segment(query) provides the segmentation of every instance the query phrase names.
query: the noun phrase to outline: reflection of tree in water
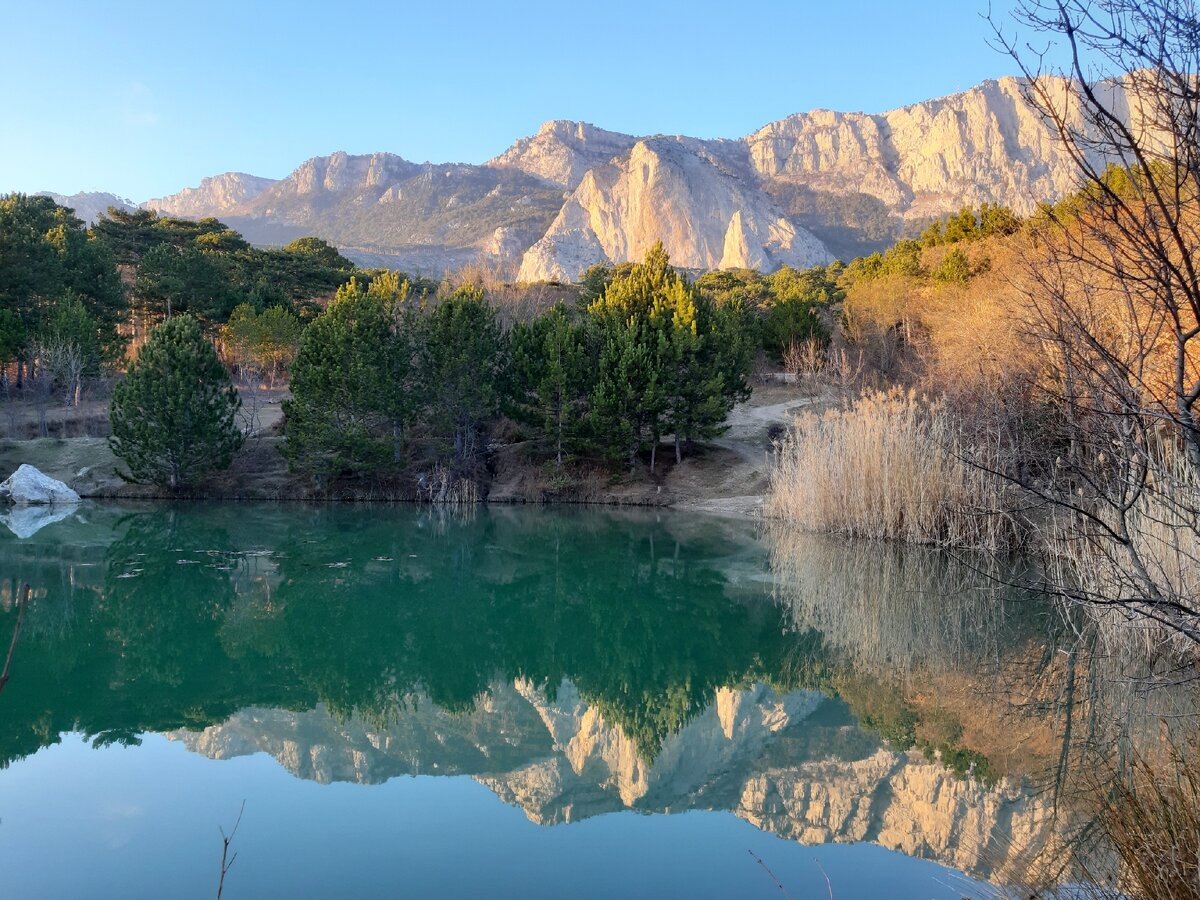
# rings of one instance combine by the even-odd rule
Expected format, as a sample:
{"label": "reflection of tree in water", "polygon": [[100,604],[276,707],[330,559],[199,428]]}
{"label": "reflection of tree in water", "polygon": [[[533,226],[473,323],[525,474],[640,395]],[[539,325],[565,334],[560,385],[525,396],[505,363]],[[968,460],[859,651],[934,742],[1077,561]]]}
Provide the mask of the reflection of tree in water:
{"label": "reflection of tree in water", "polygon": [[[787,646],[778,612],[768,604],[731,604],[725,597],[726,579],[704,560],[713,547],[673,542],[653,522],[581,516],[506,517],[482,516],[444,531],[415,527],[400,531],[365,521],[318,545],[289,540],[278,592],[275,643],[303,663],[305,681],[334,709],[381,713],[378,704],[405,693],[423,693],[447,710],[468,710],[494,679],[527,679],[552,693],[565,678],[651,756],[664,738],[709,704],[716,688],[775,675]],[[350,654],[330,645],[321,621],[337,622],[337,635],[354,649]],[[395,561],[372,566],[360,562],[383,556]]]}
{"label": "reflection of tree in water", "polygon": [[[651,757],[664,739],[709,705],[717,688],[778,678],[791,644],[779,609],[768,602],[732,602],[726,578],[711,561],[729,554],[722,532],[677,539],[647,517],[485,515],[446,523],[412,511],[370,516],[353,509],[237,510],[188,506],[129,515],[114,526],[119,538],[108,547],[87,591],[76,592],[70,626],[29,637],[25,677],[4,696],[6,730],[0,738],[0,760],[23,755],[73,729],[121,743],[141,732],[213,725],[246,705],[307,708],[322,701],[337,713],[386,720],[419,694],[448,710],[468,711],[495,680],[527,679],[552,694],[566,678]],[[49,559],[38,572],[48,600],[62,589],[61,575]]]}

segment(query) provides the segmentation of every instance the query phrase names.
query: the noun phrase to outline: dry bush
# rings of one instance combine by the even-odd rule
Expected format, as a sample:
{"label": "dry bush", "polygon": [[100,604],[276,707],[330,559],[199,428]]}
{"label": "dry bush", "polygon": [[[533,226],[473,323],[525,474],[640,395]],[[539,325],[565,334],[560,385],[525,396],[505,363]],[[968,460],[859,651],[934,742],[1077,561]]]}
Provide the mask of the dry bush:
{"label": "dry bush", "polygon": [[[769,515],[811,531],[839,532],[861,537],[895,539],[913,543],[1001,552],[1010,551],[1022,545],[1025,529],[1015,513],[1016,502],[1007,483],[965,460],[958,430],[944,404],[919,398],[915,393],[895,390],[864,397],[849,407],[800,417],[792,434],[779,447],[767,508]],[[973,447],[972,455],[986,457],[990,468],[1001,468],[998,449]]]}
{"label": "dry bush", "polygon": [[[1160,450],[1154,454],[1152,474],[1133,498],[1128,509],[1118,512],[1104,505],[1095,505],[1092,517],[1063,514],[1048,520],[1043,549],[1048,572],[1061,597],[1080,606],[1098,626],[1098,633],[1108,652],[1153,658],[1165,649],[1190,656],[1198,653],[1197,632],[1200,628],[1200,527],[1196,521],[1200,505],[1200,476],[1178,450]],[[1113,533],[1123,535],[1119,541],[1112,538]]]}
{"label": "dry bush", "polygon": [[927,289],[919,280],[904,276],[890,276],[859,281],[850,287],[843,304],[842,333],[848,344],[856,350],[868,368],[885,378],[899,379],[909,373],[915,363],[909,351],[918,340],[917,330],[920,326],[918,312]]}
{"label": "dry bush", "polygon": [[460,507],[473,506],[481,501],[478,485],[473,479],[456,474],[449,468],[439,465],[428,472],[421,474],[417,480],[417,495],[419,500],[436,506]]}
{"label": "dry bush", "polygon": [[821,341],[813,338],[802,340],[792,341],[784,351],[782,360],[784,370],[789,373],[798,377],[817,375],[824,368],[826,361],[825,349]]}

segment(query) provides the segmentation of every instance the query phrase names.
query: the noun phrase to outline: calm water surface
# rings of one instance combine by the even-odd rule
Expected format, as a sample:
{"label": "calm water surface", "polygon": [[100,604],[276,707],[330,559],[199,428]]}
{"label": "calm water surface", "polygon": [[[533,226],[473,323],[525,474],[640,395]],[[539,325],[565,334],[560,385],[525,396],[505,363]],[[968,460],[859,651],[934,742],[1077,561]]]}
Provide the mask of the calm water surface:
{"label": "calm water surface", "polygon": [[[15,519],[0,541],[0,658],[21,623],[0,705],[0,895],[7,897],[214,896],[224,830],[246,803],[224,896],[781,897],[982,898],[1005,872],[1004,835],[1038,833],[1039,800],[1019,779],[999,777],[985,757],[960,749],[954,727],[932,734],[883,674],[947,658],[995,655],[1012,623],[992,621],[996,604],[975,601],[976,576],[946,559],[817,540],[770,544],[749,524],[674,513],[486,509],[466,518],[382,507],[84,507],[58,521]],[[22,614],[20,585],[33,591]]]}

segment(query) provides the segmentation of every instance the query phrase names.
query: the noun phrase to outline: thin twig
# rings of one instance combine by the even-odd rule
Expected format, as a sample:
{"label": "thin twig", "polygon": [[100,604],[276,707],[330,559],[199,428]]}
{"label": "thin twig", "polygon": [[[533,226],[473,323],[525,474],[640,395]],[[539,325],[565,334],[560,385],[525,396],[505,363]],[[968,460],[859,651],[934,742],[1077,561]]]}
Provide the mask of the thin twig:
{"label": "thin twig", "polygon": [[238,855],[236,851],[229,857],[229,850],[232,842],[240,826],[245,806],[245,800],[243,800],[238,816],[230,833],[226,835],[223,828],[218,827],[223,841],[223,849],[220,868],[220,875],[216,895],[217,900],[222,897],[224,882],[226,876],[236,861]]}
{"label": "thin twig", "polygon": [[753,851],[748,849],[748,852],[765,871],[784,895],[791,900],[791,896],[784,886],[762,859],[756,855]]}
{"label": "thin twig", "polygon": [[22,626],[31,591],[30,587],[28,583],[23,585],[18,605],[18,615],[3,669],[0,673],[0,692],[4,689],[10,678],[11,665]]}
{"label": "thin twig", "polygon": [[829,900],[834,900],[834,896],[831,881],[826,871],[818,858],[814,856],[813,859],[819,869],[826,880]]}

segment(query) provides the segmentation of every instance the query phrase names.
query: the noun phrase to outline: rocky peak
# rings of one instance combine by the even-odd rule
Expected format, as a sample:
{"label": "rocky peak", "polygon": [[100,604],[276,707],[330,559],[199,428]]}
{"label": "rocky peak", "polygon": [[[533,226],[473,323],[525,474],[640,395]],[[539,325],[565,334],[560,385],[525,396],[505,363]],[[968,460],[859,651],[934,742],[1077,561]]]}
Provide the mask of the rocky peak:
{"label": "rocky peak", "polygon": [[208,216],[219,216],[234,210],[243,203],[253,199],[276,182],[275,180],[238,172],[228,172],[220,175],[203,178],[197,187],[184,189],[176,194],[149,200],[141,204],[142,208],[151,209],[165,215],[187,218],[202,218]]}
{"label": "rocky peak", "polygon": [[93,224],[99,216],[105,213],[111,207],[128,211],[137,208],[133,201],[105,192],[84,192],[68,195],[45,191],[39,194],[48,197],[58,204],[72,209],[77,217],[89,225]]}
{"label": "rocky peak", "polygon": [[618,262],[639,258],[659,239],[677,266],[695,269],[750,266],[769,269],[784,264],[805,267],[828,261],[829,253],[813,235],[790,221],[758,187],[740,180],[721,160],[729,155],[725,147],[716,155],[708,143],[684,138],[660,137],[638,140],[626,154],[589,171],[566,202],[546,235],[525,254],[518,277],[523,281],[575,280],[588,265],[599,262]]}
{"label": "rocky peak", "polygon": [[544,123],[534,136],[519,139],[505,152],[489,161],[487,165],[499,168],[517,169],[568,189],[576,187],[589,169],[607,162],[614,157],[627,151],[638,140],[629,135],[603,130],[587,123],[563,120],[552,120]]}

